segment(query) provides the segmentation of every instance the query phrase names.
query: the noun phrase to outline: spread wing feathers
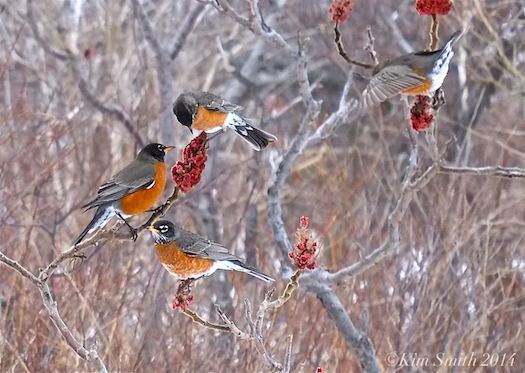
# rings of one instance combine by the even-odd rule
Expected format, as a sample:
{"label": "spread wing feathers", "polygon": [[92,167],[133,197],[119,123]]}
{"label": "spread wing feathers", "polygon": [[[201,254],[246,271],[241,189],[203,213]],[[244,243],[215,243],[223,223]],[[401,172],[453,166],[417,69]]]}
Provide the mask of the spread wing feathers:
{"label": "spread wing feathers", "polygon": [[387,66],[384,68],[371,78],[369,83],[362,96],[361,103],[364,107],[378,104],[396,95],[405,90],[419,85],[425,82],[424,78],[416,73],[407,66],[394,65],[396,66]]}
{"label": "spread wing feathers", "polygon": [[180,229],[184,232],[176,241],[177,245],[183,253],[191,257],[204,258],[215,260],[237,261],[241,258],[229,253],[225,247],[217,243],[212,242],[192,232]]}
{"label": "spread wing feathers", "polygon": [[99,188],[96,199],[83,206],[86,210],[108,203],[116,201],[131,193],[150,187],[154,181],[156,172],[154,163],[145,162],[138,162],[134,161],[115,175],[106,183]]}
{"label": "spread wing feathers", "polygon": [[213,111],[224,113],[232,112],[237,111],[242,109],[242,107],[228,102],[221,97],[207,92],[201,92],[200,97],[200,102],[199,103],[207,109]]}

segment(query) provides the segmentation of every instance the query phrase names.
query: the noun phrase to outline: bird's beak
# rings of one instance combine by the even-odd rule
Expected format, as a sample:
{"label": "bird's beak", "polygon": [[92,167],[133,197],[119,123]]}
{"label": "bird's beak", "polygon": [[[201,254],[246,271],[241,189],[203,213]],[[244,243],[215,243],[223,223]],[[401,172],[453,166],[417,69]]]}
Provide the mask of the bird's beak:
{"label": "bird's beak", "polygon": [[175,146],[169,146],[165,148],[164,151],[166,153],[175,148]]}
{"label": "bird's beak", "polygon": [[153,226],[148,226],[150,227],[146,228],[152,232],[158,232],[160,231]]}

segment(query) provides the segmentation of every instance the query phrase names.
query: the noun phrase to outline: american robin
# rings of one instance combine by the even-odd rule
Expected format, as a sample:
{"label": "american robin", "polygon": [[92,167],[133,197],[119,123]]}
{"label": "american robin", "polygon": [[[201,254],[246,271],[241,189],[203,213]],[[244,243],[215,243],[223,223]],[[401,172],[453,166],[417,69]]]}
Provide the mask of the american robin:
{"label": "american robin", "polygon": [[156,253],[160,261],[167,271],[179,279],[182,280],[196,279],[203,276],[209,276],[218,269],[239,271],[244,272],[264,281],[270,282],[275,280],[245,265],[237,256],[230,254],[224,246],[213,242],[199,235],[179,227],[168,221],[164,220],[155,222],[152,226],[148,228],[153,234],[156,244]]}
{"label": "american robin", "polygon": [[270,142],[274,142],[278,139],[273,135],[249,124],[246,118],[239,113],[240,107],[236,105],[229,103],[219,96],[205,92],[188,92],[180,95],[175,102],[173,106],[173,111],[180,123],[188,127],[190,131],[194,129],[211,133],[228,128],[233,130],[252,146],[255,150],[259,151],[267,146]]}
{"label": "american robin", "polygon": [[407,54],[382,63],[376,66],[368,85],[364,92],[361,101],[362,108],[372,105],[376,105],[398,94],[413,95],[427,95],[435,91],[441,87],[445,78],[448,74],[449,64],[454,54],[452,47],[467,30],[460,30],[454,33],[443,49],[432,51],[423,51]]}
{"label": "american robin", "polygon": [[174,147],[154,143],[148,145],[142,149],[133,162],[128,165],[100,187],[96,198],[82,207],[87,210],[97,208],[95,215],[89,224],[75,241],[74,246],[78,245],[87,234],[105,226],[114,215],[120,217],[130,229],[136,239],[135,230],[126,222],[125,217],[144,212],[152,207],[160,197],[166,184],[167,172],[164,160],[165,154]]}

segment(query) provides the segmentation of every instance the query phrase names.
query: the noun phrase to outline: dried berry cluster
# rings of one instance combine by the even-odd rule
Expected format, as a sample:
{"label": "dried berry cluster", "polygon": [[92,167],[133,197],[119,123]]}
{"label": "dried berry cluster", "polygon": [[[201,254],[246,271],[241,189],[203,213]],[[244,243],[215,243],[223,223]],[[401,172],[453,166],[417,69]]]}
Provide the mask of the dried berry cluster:
{"label": "dried berry cluster", "polygon": [[420,15],[431,15],[435,14],[440,15],[447,15],[452,8],[453,2],[450,0],[416,0],[416,9]]}
{"label": "dried berry cluster", "polygon": [[426,129],[433,123],[434,115],[430,113],[433,111],[433,106],[430,102],[431,98],[427,96],[417,96],[415,101],[411,109],[411,120],[413,129],[417,131],[421,131]]}
{"label": "dried berry cluster", "polygon": [[201,134],[190,142],[185,148],[183,152],[182,160],[177,163],[172,169],[172,178],[175,184],[180,187],[181,191],[185,193],[189,191],[198,184],[201,179],[207,160],[207,136],[205,132],[201,132]]}
{"label": "dried berry cluster", "polygon": [[356,0],[335,0],[331,5],[329,9],[329,13],[332,14],[332,20],[340,23],[345,22],[348,18],[353,9],[354,1]]}
{"label": "dried berry cluster", "polygon": [[297,229],[295,237],[294,251],[288,254],[293,264],[302,270],[306,269],[311,270],[315,269],[317,265],[317,261],[316,261],[319,251],[318,243],[313,240],[311,234],[308,229],[308,218],[304,216],[300,218],[300,227]]}

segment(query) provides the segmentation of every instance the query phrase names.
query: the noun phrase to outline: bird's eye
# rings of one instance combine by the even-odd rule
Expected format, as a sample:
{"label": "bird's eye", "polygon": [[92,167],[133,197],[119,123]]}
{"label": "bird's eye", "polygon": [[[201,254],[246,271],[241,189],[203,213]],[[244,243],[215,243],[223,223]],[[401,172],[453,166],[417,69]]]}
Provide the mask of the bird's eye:
{"label": "bird's eye", "polygon": [[162,151],[163,150],[163,146],[162,145],[158,145],[158,149]]}
{"label": "bird's eye", "polygon": [[168,227],[165,225],[161,225],[160,227],[160,231],[162,232],[166,232],[168,231]]}

